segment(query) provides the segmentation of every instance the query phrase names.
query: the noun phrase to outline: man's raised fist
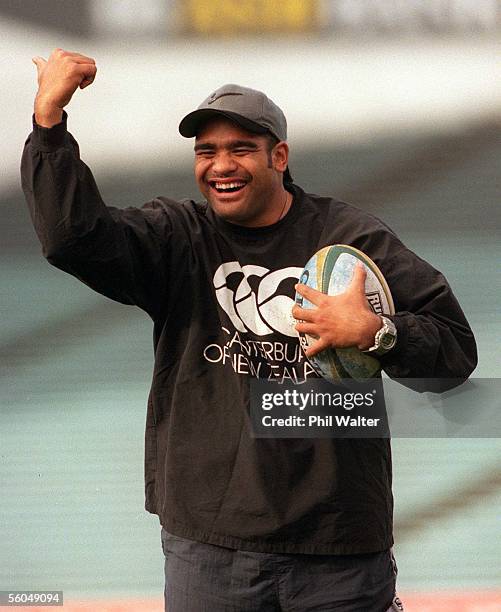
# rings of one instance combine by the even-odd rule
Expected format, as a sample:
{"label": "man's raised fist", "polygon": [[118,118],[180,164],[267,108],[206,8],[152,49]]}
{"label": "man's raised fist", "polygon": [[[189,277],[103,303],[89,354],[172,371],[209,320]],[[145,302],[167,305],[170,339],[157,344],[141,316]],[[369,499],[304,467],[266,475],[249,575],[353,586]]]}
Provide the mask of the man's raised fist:
{"label": "man's raised fist", "polygon": [[97,70],[94,59],[81,54],[67,51],[58,48],[53,51],[47,60],[37,56],[32,59],[37,68],[38,78],[38,90],[35,100],[35,118],[38,124],[45,127],[51,127],[61,121],[63,109],[69,102],[77,87],[83,89],[93,82]]}

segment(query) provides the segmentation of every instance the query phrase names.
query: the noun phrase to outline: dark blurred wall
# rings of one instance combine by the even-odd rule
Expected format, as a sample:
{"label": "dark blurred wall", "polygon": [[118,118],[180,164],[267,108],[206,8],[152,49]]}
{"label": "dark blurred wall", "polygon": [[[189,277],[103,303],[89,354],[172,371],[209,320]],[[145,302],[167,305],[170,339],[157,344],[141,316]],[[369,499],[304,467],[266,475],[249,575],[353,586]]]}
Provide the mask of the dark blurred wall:
{"label": "dark blurred wall", "polygon": [[84,36],[88,36],[91,32],[92,23],[90,6],[92,0],[1,0],[0,5],[0,18],[8,18],[17,20],[22,23],[38,26],[63,33]]}

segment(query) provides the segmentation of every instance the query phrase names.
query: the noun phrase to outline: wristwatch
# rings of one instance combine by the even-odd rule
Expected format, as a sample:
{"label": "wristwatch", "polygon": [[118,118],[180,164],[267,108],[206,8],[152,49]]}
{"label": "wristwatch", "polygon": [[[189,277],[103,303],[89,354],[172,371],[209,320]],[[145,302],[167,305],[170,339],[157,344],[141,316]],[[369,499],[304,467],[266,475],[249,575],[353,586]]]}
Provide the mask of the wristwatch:
{"label": "wristwatch", "polygon": [[382,356],[392,349],[395,345],[397,340],[397,331],[393,322],[389,319],[381,315],[381,319],[383,323],[382,327],[376,332],[373,346],[363,351],[365,353],[371,354],[375,356]]}

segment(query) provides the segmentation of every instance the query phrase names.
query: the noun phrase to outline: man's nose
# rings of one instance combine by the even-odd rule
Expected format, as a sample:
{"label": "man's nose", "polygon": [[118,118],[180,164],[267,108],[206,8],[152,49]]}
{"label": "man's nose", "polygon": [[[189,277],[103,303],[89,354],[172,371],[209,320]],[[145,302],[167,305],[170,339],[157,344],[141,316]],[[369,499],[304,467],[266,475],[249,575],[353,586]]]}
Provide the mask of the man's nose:
{"label": "man's nose", "polygon": [[230,172],[235,171],[238,166],[235,160],[232,155],[228,152],[220,152],[214,156],[212,166],[213,171],[219,174],[224,174]]}

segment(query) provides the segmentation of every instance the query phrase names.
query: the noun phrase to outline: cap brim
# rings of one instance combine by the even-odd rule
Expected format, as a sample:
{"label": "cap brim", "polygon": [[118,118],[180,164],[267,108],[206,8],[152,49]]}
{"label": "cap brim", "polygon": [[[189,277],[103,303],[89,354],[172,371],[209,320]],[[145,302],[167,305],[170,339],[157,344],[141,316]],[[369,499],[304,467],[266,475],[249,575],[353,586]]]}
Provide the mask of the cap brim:
{"label": "cap brim", "polygon": [[182,136],[189,138],[196,136],[202,126],[210,119],[218,116],[222,116],[233,121],[248,131],[259,134],[269,133],[268,129],[236,113],[214,109],[197,109],[184,117],[179,125],[179,131]]}

